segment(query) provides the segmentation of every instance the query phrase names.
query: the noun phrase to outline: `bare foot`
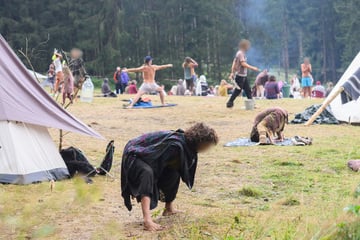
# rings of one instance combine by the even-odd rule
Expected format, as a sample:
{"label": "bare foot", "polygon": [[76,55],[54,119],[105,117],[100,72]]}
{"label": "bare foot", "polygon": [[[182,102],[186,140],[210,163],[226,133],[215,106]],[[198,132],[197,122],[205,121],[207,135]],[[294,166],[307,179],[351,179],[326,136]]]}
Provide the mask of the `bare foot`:
{"label": "bare foot", "polygon": [[151,220],[146,220],[148,221],[144,221],[144,230],[153,232],[156,231],[160,231],[164,229],[161,225],[155,223]]}
{"label": "bare foot", "polygon": [[183,213],[184,212],[179,210],[173,209],[165,209],[162,215],[165,216],[169,216],[174,215],[179,213]]}
{"label": "bare foot", "polygon": [[133,107],[134,106],[130,105],[125,108],[127,109],[132,109]]}

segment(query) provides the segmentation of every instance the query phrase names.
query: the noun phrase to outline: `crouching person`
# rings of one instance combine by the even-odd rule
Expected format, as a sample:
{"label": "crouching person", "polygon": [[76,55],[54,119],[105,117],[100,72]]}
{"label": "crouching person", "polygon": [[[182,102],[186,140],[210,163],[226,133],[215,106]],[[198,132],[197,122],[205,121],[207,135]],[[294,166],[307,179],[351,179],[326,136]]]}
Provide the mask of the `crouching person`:
{"label": "crouching person", "polygon": [[145,134],[129,141],[125,147],[122,159],[121,174],[121,183],[122,195],[125,204],[129,211],[132,211],[131,197],[136,198],[141,204],[144,222],[144,230],[157,231],[163,227],[153,222],[150,211],[157,207],[158,200],[165,202],[164,216],[175,214],[178,212],[173,205],[180,183],[180,178],[190,189],[193,187],[198,158],[196,154],[206,151],[218,143],[218,137],[215,130],[202,123],[197,123],[185,131],[181,130],[173,131],[162,131]]}
{"label": "crouching person", "polygon": [[250,138],[252,142],[258,142],[262,145],[267,144],[274,144],[274,137],[276,136],[275,140],[280,141],[284,141],[284,135],[283,133],[285,126],[288,122],[288,115],[287,111],[278,107],[270,108],[258,114],[255,119],[253,127],[251,133]]}

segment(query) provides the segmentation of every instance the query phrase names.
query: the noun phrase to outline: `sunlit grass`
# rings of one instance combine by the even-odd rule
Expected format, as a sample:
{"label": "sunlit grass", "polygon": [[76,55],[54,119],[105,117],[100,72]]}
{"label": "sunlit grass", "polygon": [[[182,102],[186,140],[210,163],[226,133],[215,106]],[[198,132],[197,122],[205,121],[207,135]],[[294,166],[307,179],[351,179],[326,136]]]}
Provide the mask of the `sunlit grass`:
{"label": "sunlit grass", "polygon": [[[231,240],[247,239],[339,239],[353,230],[359,229],[358,218],[343,211],[345,207],[359,202],[354,197],[354,193],[360,181],[360,175],[346,169],[347,160],[360,158],[360,134],[359,127],[345,125],[333,126],[312,126],[288,125],[284,133],[289,137],[296,135],[307,136],[314,138],[314,145],[306,147],[277,147],[269,146],[259,147],[225,148],[221,146],[226,142],[249,135],[254,116],[265,108],[278,105],[287,109],[291,115],[304,110],[307,106],[320,101],[314,100],[302,100],[258,101],[256,111],[244,111],[242,101],[238,100],[233,110],[225,109],[226,98],[168,97],[166,102],[179,103],[177,107],[172,108],[148,110],[123,110],[121,100],[130,96],[121,96],[117,99],[95,98],[94,103],[88,104],[77,102],[69,110],[100,133],[109,140],[115,139],[116,151],[112,173],[117,177],[114,181],[104,177],[95,177],[93,184],[89,185],[81,178],[57,182],[52,193],[48,182],[26,186],[0,185],[0,239],[224,239]],[[156,220],[168,228],[161,233],[147,233],[142,231],[140,206],[134,201],[134,209],[130,214],[124,206],[120,193],[119,173],[122,150],[129,139],[145,132],[159,130],[185,128],[198,121],[204,121],[216,129],[220,137],[220,144],[208,153],[200,155],[195,185],[192,191],[181,185],[175,205],[186,213],[171,217],[161,217],[162,204],[152,213]],[[64,141],[65,146],[76,146],[83,150],[92,164],[98,165],[102,159],[107,142],[74,134],[68,134]],[[54,140],[58,143],[58,130],[50,130]],[[158,103],[158,97],[153,96],[154,101]]]}

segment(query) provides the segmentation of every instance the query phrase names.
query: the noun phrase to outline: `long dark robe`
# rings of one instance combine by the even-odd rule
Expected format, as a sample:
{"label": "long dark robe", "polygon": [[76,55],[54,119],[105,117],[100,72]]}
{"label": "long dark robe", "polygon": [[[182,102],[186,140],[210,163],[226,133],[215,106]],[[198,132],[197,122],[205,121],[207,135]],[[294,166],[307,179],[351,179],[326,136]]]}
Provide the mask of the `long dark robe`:
{"label": "long dark robe", "polygon": [[[180,178],[191,189],[194,183],[195,174],[197,165],[197,154],[186,141],[183,130],[176,131],[163,131],[146,134],[129,141],[125,147],[122,159],[121,174],[121,183],[122,195],[125,204],[130,212],[132,208],[130,197],[135,196],[139,202],[143,196],[148,196],[151,198],[150,209],[156,208],[160,195],[159,187],[165,192],[165,200],[170,201],[175,197],[177,190],[176,183],[178,186]],[[177,167],[172,167],[174,160]],[[179,156],[175,160],[174,154]]]}

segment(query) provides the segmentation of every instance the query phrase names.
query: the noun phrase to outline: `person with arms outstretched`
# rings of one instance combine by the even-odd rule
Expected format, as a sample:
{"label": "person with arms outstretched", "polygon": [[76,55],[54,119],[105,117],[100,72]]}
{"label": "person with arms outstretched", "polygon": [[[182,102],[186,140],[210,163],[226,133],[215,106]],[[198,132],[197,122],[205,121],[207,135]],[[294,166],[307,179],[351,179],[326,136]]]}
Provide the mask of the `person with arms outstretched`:
{"label": "person with arms outstretched", "polygon": [[250,69],[254,71],[259,72],[259,68],[252,66],[247,63],[247,59],[246,54],[249,49],[250,49],[251,45],[250,41],[245,39],[244,39],[240,41],[239,45],[239,49],[237,53],[235,58],[234,58],[229,78],[234,79],[235,77],[235,88],[230,98],[227,103],[227,108],[232,108],[234,104],[234,101],[241,93],[243,89],[248,99],[252,99],[252,94],[249,82],[247,78],[247,69]]}
{"label": "person with arms outstretched", "polygon": [[158,92],[159,94],[162,105],[165,105],[164,99],[165,97],[163,89],[157,83],[156,85],[155,79],[156,71],[164,69],[173,67],[173,65],[172,64],[162,65],[154,65],[152,64],[152,60],[153,60],[151,56],[146,56],[144,60],[144,64],[140,67],[136,68],[131,68],[124,70],[127,72],[139,72],[143,73],[143,83],[140,87],[137,94],[130,105],[126,108],[132,108],[134,104],[136,104],[143,94],[144,95],[145,93]]}
{"label": "person with arms outstretched", "polygon": [[179,187],[180,179],[191,189],[194,183],[195,174],[198,160],[198,153],[205,152],[218,143],[218,136],[214,129],[211,128],[203,123],[197,123],[186,130],[168,131],[161,131],[149,133],[130,140],[125,147],[122,158],[121,173],[121,188],[125,206],[130,212],[132,208],[131,198],[135,198],[141,205],[144,222],[144,229],[150,231],[158,231],[164,228],[153,221],[151,215],[151,210],[157,207],[159,200],[165,203],[164,216],[172,215],[180,212],[174,208],[173,200],[175,200]]}

